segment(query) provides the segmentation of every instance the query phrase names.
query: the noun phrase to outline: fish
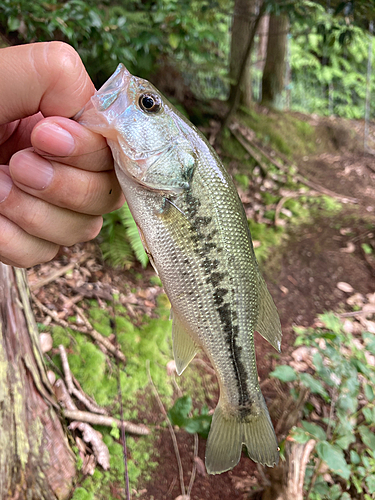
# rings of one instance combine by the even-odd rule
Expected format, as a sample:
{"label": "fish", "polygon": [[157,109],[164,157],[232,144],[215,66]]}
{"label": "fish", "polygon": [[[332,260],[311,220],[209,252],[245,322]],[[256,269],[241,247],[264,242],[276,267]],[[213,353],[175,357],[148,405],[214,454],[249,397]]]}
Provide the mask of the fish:
{"label": "fish", "polygon": [[105,137],[113,155],[116,173],[151,263],[158,274],[171,304],[172,344],[177,373],[181,375],[200,348],[206,354],[215,370],[220,390],[219,401],[214,412],[206,446],[205,464],[208,473],[217,474],[230,470],[239,462],[244,444],[250,458],[256,462],[271,467],[278,463],[279,451],[277,440],[267,407],[259,385],[254,344],[254,330],[258,332],[279,352],[282,334],[278,312],[260,272],[254,251],[248,223],[242,203],[232,180],[216,153],[200,131],[191,123],[149,82],[132,75],[121,63],[112,76],[93,96],[76,118],[79,123]]}

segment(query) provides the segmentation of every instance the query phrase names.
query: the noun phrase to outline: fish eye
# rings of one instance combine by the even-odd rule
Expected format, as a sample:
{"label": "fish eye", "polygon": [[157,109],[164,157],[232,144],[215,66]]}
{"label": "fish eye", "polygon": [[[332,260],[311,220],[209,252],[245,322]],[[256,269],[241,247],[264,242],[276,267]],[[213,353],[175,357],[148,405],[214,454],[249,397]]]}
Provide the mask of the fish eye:
{"label": "fish eye", "polygon": [[147,112],[150,113],[155,113],[161,110],[162,104],[160,97],[158,95],[149,93],[145,93],[140,96],[139,101],[139,105],[142,110]]}

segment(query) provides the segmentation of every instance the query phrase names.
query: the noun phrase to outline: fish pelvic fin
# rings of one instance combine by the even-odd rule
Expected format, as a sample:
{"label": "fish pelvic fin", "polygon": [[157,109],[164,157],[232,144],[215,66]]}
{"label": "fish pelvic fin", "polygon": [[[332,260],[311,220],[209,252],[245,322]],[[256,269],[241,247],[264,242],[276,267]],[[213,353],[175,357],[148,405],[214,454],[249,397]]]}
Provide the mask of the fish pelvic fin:
{"label": "fish pelvic fin", "polygon": [[281,351],[281,342],[282,334],[280,320],[276,307],[268,290],[265,282],[261,276],[259,276],[259,314],[255,330],[259,332],[262,337],[266,340],[279,352]]}
{"label": "fish pelvic fin", "polygon": [[229,470],[236,466],[240,460],[243,443],[247,448],[249,457],[255,462],[272,467],[277,464],[279,459],[278,446],[275,433],[266,407],[259,407],[259,413],[256,415],[251,415],[243,418],[240,413],[236,416],[226,414],[219,401],[219,403],[213,416],[211,427],[206,446],[206,454],[205,461],[208,474],[218,474]]}
{"label": "fish pelvic fin", "polygon": [[171,309],[171,316],[170,316],[173,321],[172,328],[172,333],[173,351],[177,374],[181,375],[183,371],[184,371],[196,354],[198,350],[198,348],[191,337],[186,331],[184,327],[178,318],[176,314]]}

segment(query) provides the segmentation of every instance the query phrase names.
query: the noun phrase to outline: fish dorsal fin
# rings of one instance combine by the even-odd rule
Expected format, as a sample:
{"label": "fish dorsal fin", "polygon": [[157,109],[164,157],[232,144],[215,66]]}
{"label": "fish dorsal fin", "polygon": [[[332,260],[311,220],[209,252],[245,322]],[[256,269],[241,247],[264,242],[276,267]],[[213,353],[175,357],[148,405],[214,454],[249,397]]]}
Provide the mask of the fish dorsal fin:
{"label": "fish dorsal fin", "polygon": [[281,340],[282,334],[279,316],[276,307],[264,281],[260,275],[259,277],[259,314],[255,330],[259,332],[263,337],[266,340],[279,352],[281,348]]}
{"label": "fish dorsal fin", "polygon": [[172,329],[173,351],[177,374],[180,376],[197,353],[198,349],[196,345],[190,336],[186,331],[184,327],[178,318],[176,314],[175,315],[171,309],[171,319],[173,320]]}

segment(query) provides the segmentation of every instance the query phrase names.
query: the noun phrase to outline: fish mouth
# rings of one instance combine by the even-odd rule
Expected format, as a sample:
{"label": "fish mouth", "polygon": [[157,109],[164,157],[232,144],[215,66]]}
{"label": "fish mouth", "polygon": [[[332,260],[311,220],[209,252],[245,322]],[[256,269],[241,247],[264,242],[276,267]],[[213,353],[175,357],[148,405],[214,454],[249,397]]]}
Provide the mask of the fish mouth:
{"label": "fish mouth", "polygon": [[90,99],[86,104],[73,118],[73,119],[92,131],[106,136],[104,129],[107,126],[116,118],[117,113],[111,112],[110,106],[119,99],[118,107],[125,109],[129,106],[128,90],[131,85],[131,81],[135,78],[121,62],[114,73],[94,95]]}

